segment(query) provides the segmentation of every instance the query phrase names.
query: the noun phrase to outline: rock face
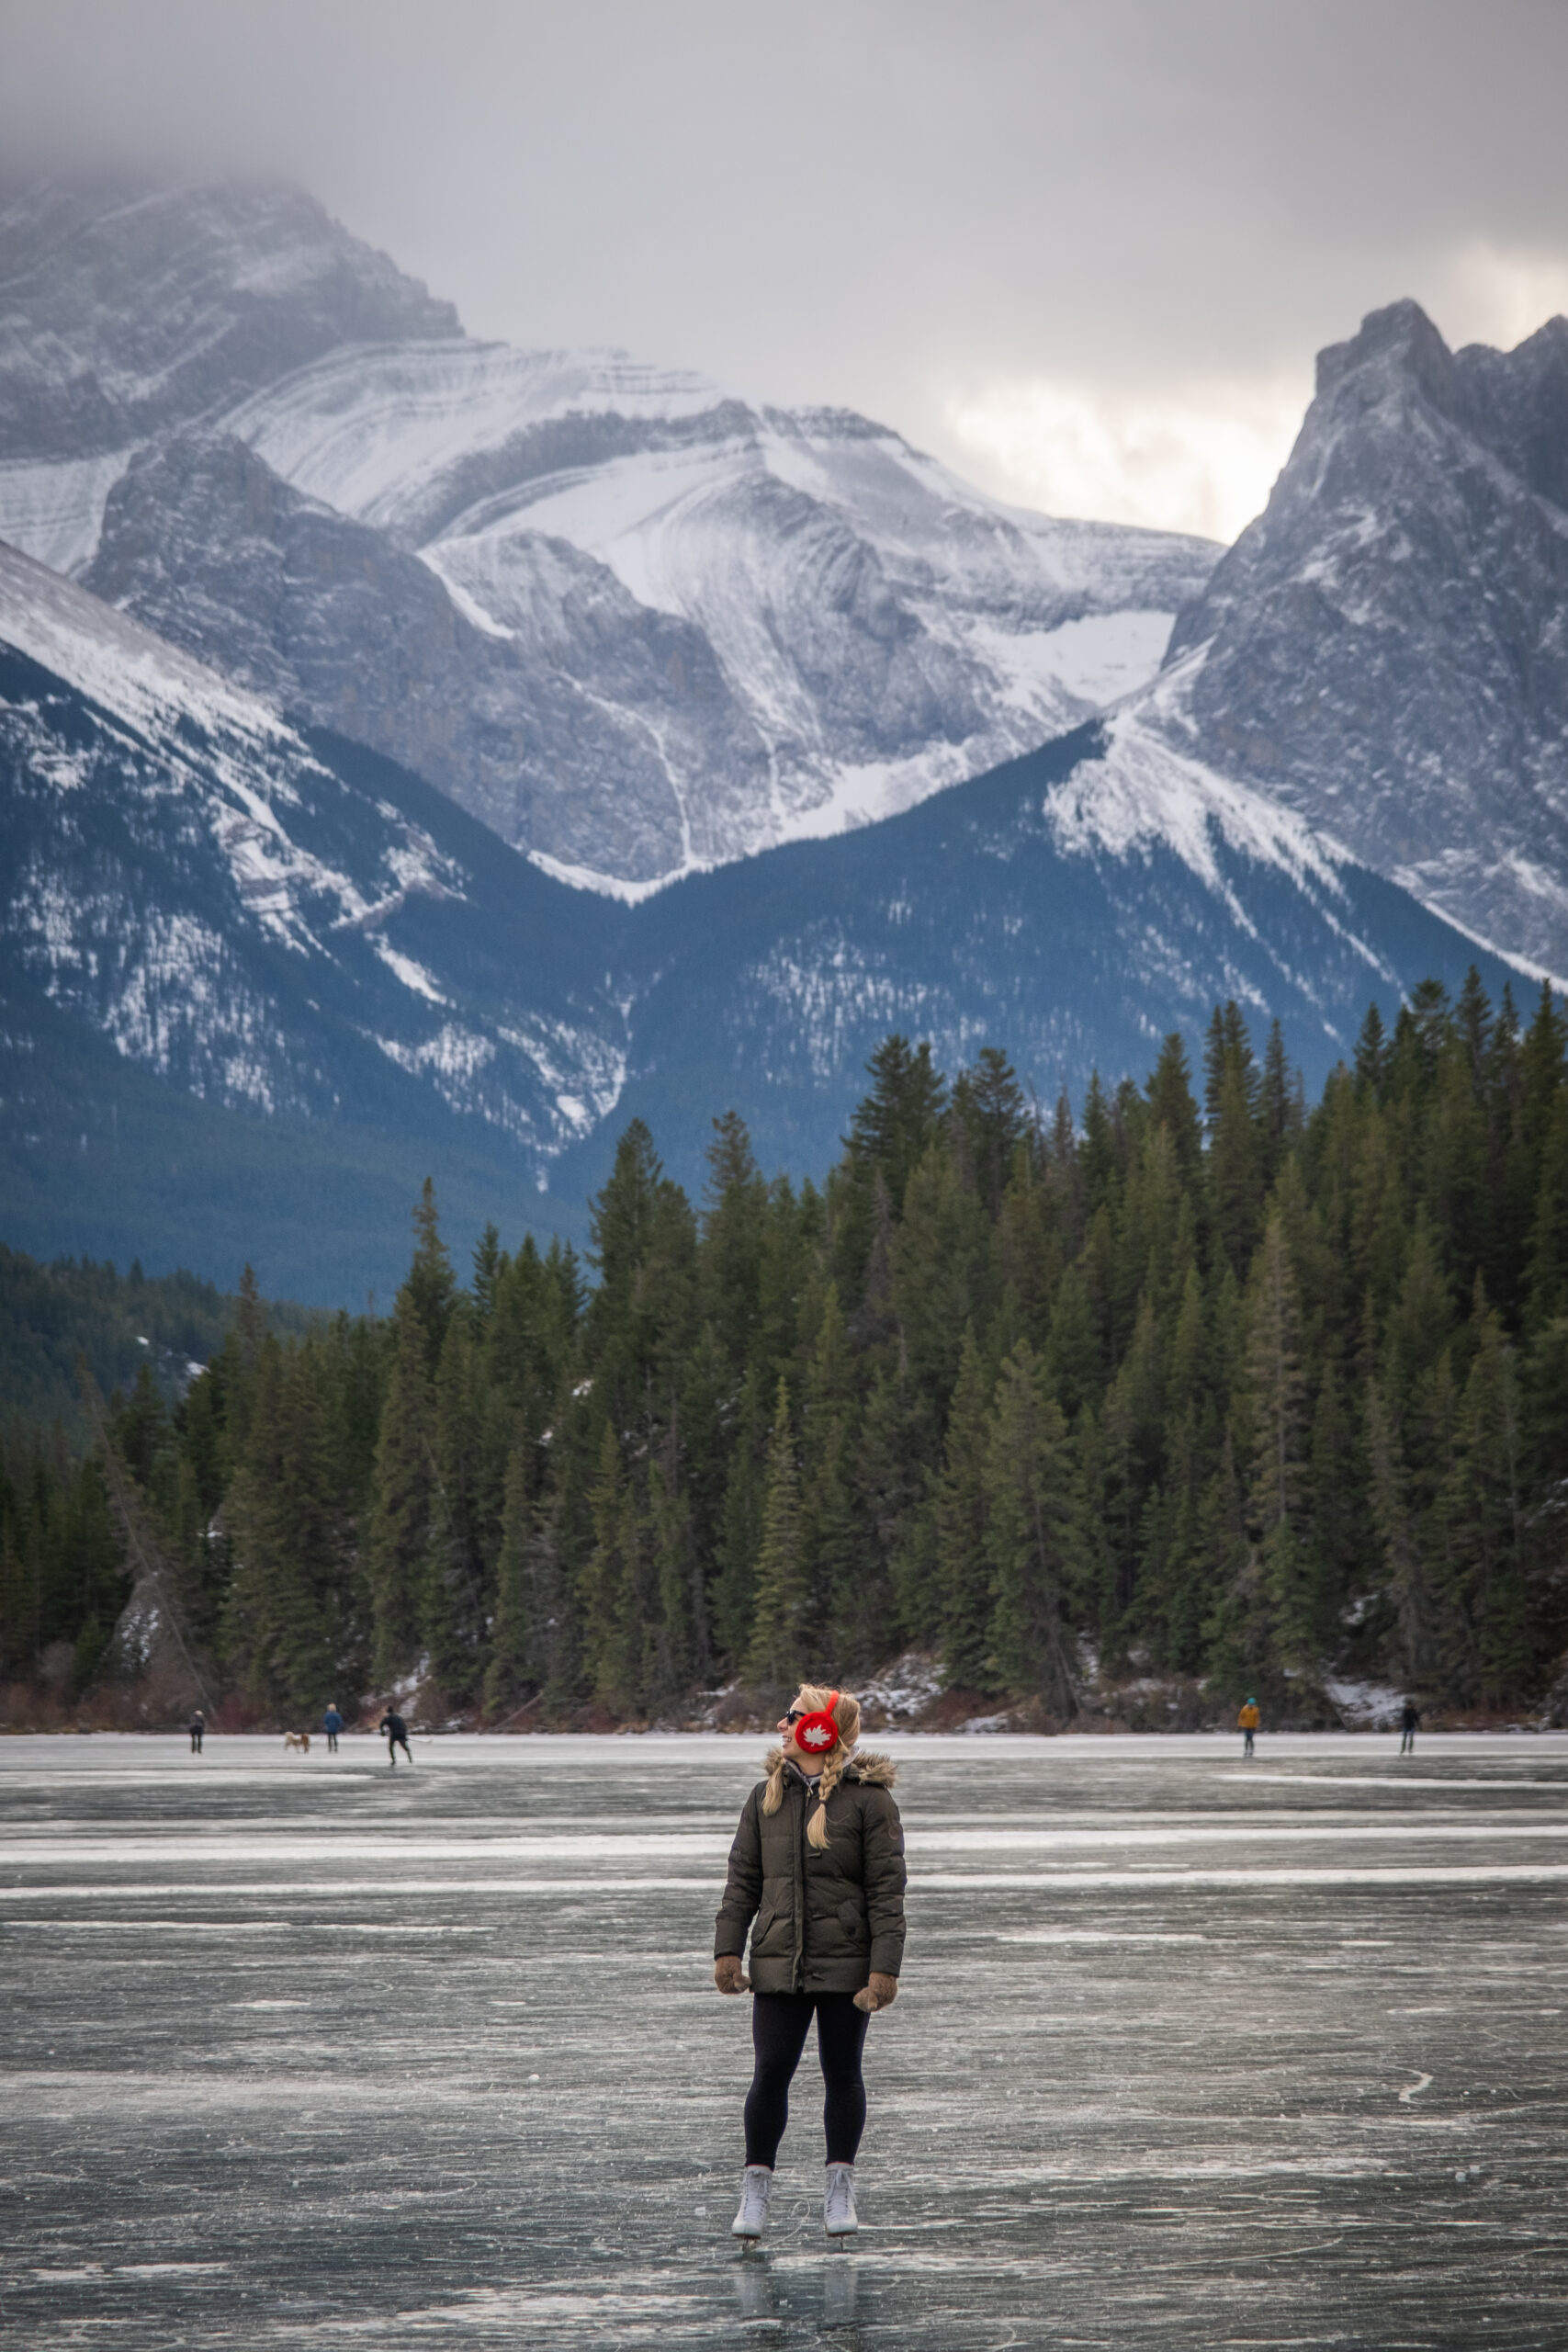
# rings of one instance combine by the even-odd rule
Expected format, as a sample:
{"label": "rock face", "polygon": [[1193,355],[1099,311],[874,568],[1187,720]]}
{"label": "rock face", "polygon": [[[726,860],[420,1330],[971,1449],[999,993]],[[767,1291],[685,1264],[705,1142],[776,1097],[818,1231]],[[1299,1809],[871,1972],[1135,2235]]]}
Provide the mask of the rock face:
{"label": "rock face", "polygon": [[[1428,973],[1457,985],[1471,945],[1400,890],[1325,845],[1299,818],[1171,749],[1163,707],[1120,713],[877,826],[732,863],[628,907],[545,875],[432,787],[358,744],[297,728],[81,587],[0,548],[0,1177],[12,1243],[40,1252],[165,1253],[220,1270],[257,1256],[292,1295],[336,1301],[397,1280],[404,1202],[429,1170],[485,1216],[584,1236],[586,1197],[603,1181],[625,1120],[644,1115],[682,1181],[699,1191],[708,1119],[732,1105],[750,1122],[763,1166],[818,1176],[832,1159],[873,1050],[892,1027],[930,1038],[949,1070],[997,1043],[1047,1104],[1064,1084],[1079,1105],[1089,1075],[1145,1077],[1165,1033],[1181,1030],[1196,1064],[1213,1002],[1233,995],[1260,1022],[1275,1015],[1313,1086],[1347,1048],[1370,999],[1392,1020],[1402,993]],[[192,457],[246,481],[249,454],[220,443]],[[315,526],[303,501],[278,537]],[[1478,957],[1494,996],[1506,974]]]}
{"label": "rock face", "polygon": [[570,891],[500,851],[512,869],[498,880],[485,832],[434,792],[397,778],[402,805],[353,767],[353,746],[315,748],[256,701],[73,584],[0,548],[0,834],[4,838],[0,984],[13,1002],[37,990],[56,1012],[179,1091],[228,1110],[439,1136],[452,1120],[491,1134],[530,1178],[612,1109],[624,1074],[623,1020],[605,984],[607,931],[626,910]]}
{"label": "rock face", "polygon": [[670,770],[705,768],[723,782],[712,796],[715,824],[740,823],[767,793],[765,752],[699,629],[637,603],[607,569],[563,541],[531,534],[512,582],[512,626],[504,634],[471,621],[432,569],[391,537],[293,490],[237,437],[179,435],[141,451],[112,490],[85,585],[250,690],[383,752],[424,776],[510,842],[545,847],[564,863],[590,865],[611,839],[632,874],[659,873],[681,838],[682,811]]}
{"label": "rock face", "polygon": [[1247,528],[1177,624],[1167,662],[1188,676],[1173,741],[1279,800],[1470,932],[1559,974],[1568,973],[1568,321],[1558,317],[1510,354],[1475,345],[1451,354],[1418,306],[1407,301],[1370,316],[1356,338],[1320,356],[1316,396],[1264,514]]}
{"label": "rock face", "polygon": [[0,454],[77,460],[115,451],[224,407],[342,345],[458,335],[457,312],[335,224],[319,205],[296,188],[237,185],[172,188],[141,181],[49,181],[14,194],[0,209]]}
{"label": "rock face", "polygon": [[844,412],[783,412],[734,400],[705,379],[607,351],[526,353],[464,338],[453,312],[291,190],[50,186],[16,198],[0,216],[0,537],[78,579],[279,705],[354,733],[449,792],[512,843],[581,878],[629,888],[894,812],[1073,726],[1155,673],[1177,607],[1198,591],[1219,551],[1204,541],[1031,515],[990,502],[881,428]]}

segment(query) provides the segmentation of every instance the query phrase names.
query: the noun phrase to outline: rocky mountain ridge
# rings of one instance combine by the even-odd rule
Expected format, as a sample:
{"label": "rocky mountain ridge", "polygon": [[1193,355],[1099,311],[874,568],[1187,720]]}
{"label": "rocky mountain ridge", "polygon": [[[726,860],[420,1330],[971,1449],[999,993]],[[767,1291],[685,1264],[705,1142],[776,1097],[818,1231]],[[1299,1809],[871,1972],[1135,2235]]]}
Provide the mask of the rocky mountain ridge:
{"label": "rocky mountain ridge", "polygon": [[[0,548],[0,1125],[8,1240],[23,1249],[194,1261],[230,1279],[235,1250],[262,1258],[272,1287],[331,1302],[396,1277],[397,1208],[371,1233],[366,1204],[434,1170],[463,1227],[483,1216],[583,1237],[586,1204],[629,1116],[645,1116],[680,1178],[698,1190],[709,1119],[731,1106],[747,1117],[764,1167],[816,1175],[830,1161],[871,1052],[892,1027],[928,1037],[949,1069],[999,1044],[1043,1103],[1062,1087],[1080,1104],[1090,1074],[1143,1076],[1167,1031],[1180,1029],[1195,1059],[1213,1002],[1234,995],[1258,1022],[1276,1015],[1310,1085],[1346,1050],[1370,999],[1392,1020],[1403,994],[1430,972],[1456,986],[1472,955],[1467,942],[1266,800],[1174,754],[1145,714],[1126,710],[879,825],[696,874],[634,907],[568,888],[513,852],[437,791],[351,741],[299,729],[80,587]],[[1495,996],[1506,969],[1479,958]]]}
{"label": "rocky mountain ridge", "polygon": [[1183,690],[1150,695],[1169,743],[1269,795],[1473,935],[1561,976],[1568,971],[1568,319],[1556,318],[1510,353],[1473,345],[1452,353],[1416,303],[1404,301],[1371,315],[1354,338],[1320,355],[1316,395],[1264,514],[1246,530],[1178,620],[1166,660]]}
{"label": "rocky mountain ridge", "polygon": [[463,336],[454,313],[290,190],[51,185],[17,193],[0,214],[0,537],[77,578],[275,704],[348,731],[444,788],[508,841],[572,878],[636,893],[676,874],[886,815],[1072,727],[1155,672],[1176,609],[1200,587],[1219,551],[1204,541],[1021,514],[984,497],[883,428],[839,411],[780,412],[616,352],[522,352]]}

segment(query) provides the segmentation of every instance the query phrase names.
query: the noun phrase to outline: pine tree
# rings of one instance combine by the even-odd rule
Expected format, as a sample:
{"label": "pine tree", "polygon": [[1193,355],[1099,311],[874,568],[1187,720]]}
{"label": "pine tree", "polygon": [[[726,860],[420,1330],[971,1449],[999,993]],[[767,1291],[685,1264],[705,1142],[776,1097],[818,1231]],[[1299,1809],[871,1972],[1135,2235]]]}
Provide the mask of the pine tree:
{"label": "pine tree", "polygon": [[965,1329],[944,1447],[942,1467],[933,1493],[931,1513],[934,1536],[933,1591],[931,1621],[939,1628],[944,1680],[950,1688],[987,1690],[994,1676],[992,1564],[987,1538],[986,1485],[991,1384],[972,1325]]}
{"label": "pine tree", "polygon": [[1568,1309],[1568,1089],[1559,1090],[1541,1139],[1539,1153],[1540,1172],[1530,1234],[1525,1293],[1525,1325],[1534,1333]]}
{"label": "pine tree", "polygon": [[745,1671],[752,1682],[773,1690],[799,1684],[811,1644],[810,1595],[800,1544],[798,1480],[787,1383],[780,1379],[769,1449],[761,1544],[757,1562],[754,1621]]}
{"label": "pine tree", "polygon": [[1146,1090],[1151,1127],[1156,1131],[1163,1127],[1168,1135],[1179,1177],[1183,1184],[1193,1184],[1201,1174],[1202,1136],[1199,1109],[1192,1091],[1190,1066],[1182,1035],[1176,1031],[1166,1037]]}
{"label": "pine tree", "polygon": [[987,1318],[989,1249],[985,1216],[977,1197],[962,1184],[951,1152],[937,1144],[922,1158],[908,1178],[904,1197],[905,1215],[891,1243],[891,1303],[901,1341],[900,1368],[929,1405],[931,1420],[941,1422],[955,1378],[963,1331],[971,1319]]}
{"label": "pine tree", "polygon": [[1530,1651],[1519,1495],[1519,1406],[1513,1351],[1478,1279],[1472,1315],[1473,1354],[1457,1419],[1453,1463],[1440,1502],[1448,1531],[1449,1580],[1439,1598],[1448,1676],[1455,1688],[1484,1702],[1495,1702],[1520,1689],[1529,1670]]}
{"label": "pine tree", "polygon": [[763,1513],[767,1485],[769,1424],[762,1377],[754,1366],[748,1369],[735,1408],[713,1599],[714,1633],[720,1667],[734,1672],[742,1667],[753,1637],[758,1564],[763,1538]]}
{"label": "pine tree", "polygon": [[499,1548],[501,1496],[491,1492],[482,1454],[488,1419],[479,1332],[466,1299],[449,1317],[429,1399],[429,1539],[422,1571],[420,1606],[422,1645],[438,1685],[451,1697],[468,1697],[479,1673],[485,1627],[493,1599],[491,1572]]}
{"label": "pine tree", "polygon": [[1282,1220],[1277,1210],[1269,1218],[1249,1283],[1247,1359],[1251,1419],[1255,1448],[1248,1501],[1251,1517],[1261,1536],[1300,1517],[1304,1482],[1305,1392],[1300,1360],[1300,1314],[1293,1275],[1285,1247]]}
{"label": "pine tree", "polygon": [[702,1308],[737,1374],[745,1367],[760,1322],[761,1262],[768,1214],[768,1189],[757,1168],[745,1124],[733,1110],[714,1122],[714,1138],[708,1152],[708,1183],[704,1222]]}
{"label": "pine tree", "polygon": [[1374,1526],[1382,1547],[1389,1588],[1396,1613],[1402,1679],[1409,1686],[1422,1687],[1434,1667],[1436,1656],[1428,1581],[1410,1505],[1398,1430],[1379,1382],[1372,1380],[1367,1389],[1368,1450]]}
{"label": "pine tree", "polygon": [[423,1318],[411,1307],[394,1314],[391,1364],[378,1436],[366,1549],[366,1573],[371,1609],[373,1676],[383,1689],[413,1668],[420,1657],[425,1564],[430,1542],[434,1489],[432,1473],[430,1378]]}
{"label": "pine tree", "polygon": [[1265,1168],[1263,1144],[1255,1110],[1256,1081],[1249,1050],[1246,1056],[1227,1044],[1219,1066],[1206,1172],[1212,1227],[1222,1253],[1239,1281],[1245,1277],[1258,1241],[1264,1193]]}
{"label": "pine tree", "polygon": [[1357,1040],[1354,1060],[1357,1091],[1375,1102],[1381,1101],[1386,1081],[1388,1051],[1385,1028],[1378,1005],[1374,1001],[1370,1004]]}
{"label": "pine tree", "polygon": [[961,1071],[953,1083],[945,1118],[952,1140],[952,1156],[967,1187],[974,1192],[987,1220],[994,1223],[999,1215],[1003,1194],[1011,1175],[1016,1150],[1031,1131],[1026,1099],[1010,1063],[999,1050],[986,1046],[972,1068]]}
{"label": "pine tree", "polygon": [[803,1390],[800,1457],[800,1550],[810,1589],[814,1620],[827,1630],[827,1645],[840,1671],[870,1668],[885,1617],[860,1516],[855,1478],[859,1419],[854,1371],[837,1286],[828,1285]]}
{"label": "pine tree", "polygon": [[228,1661],[255,1700],[276,1707],[312,1713],[327,1699],[352,1651],[352,1523],[346,1521],[334,1439],[335,1407],[330,1363],[320,1345],[310,1342],[287,1349],[269,1337],[261,1347],[249,1432],[227,1504],[234,1551],[234,1567],[224,1614],[223,1637]]}
{"label": "pine tree", "polygon": [[894,1033],[875,1051],[866,1068],[874,1087],[853,1114],[847,1146],[852,1166],[868,1175],[881,1175],[895,1217],[901,1212],[905,1189],[915,1167],[936,1138],[945,1094],[944,1080],[933,1065],[929,1041],[912,1049],[908,1039]]}
{"label": "pine tree", "polygon": [[603,1426],[592,1505],[595,1543],[584,1574],[584,1661],[594,1696],[607,1708],[621,1714],[639,1714],[645,1694],[644,1611],[648,1583],[645,1539],[634,1481],[625,1469],[614,1430],[607,1423]]}
{"label": "pine tree", "polygon": [[1299,1125],[1297,1085],[1287,1058],[1281,1025],[1277,1017],[1270,1025],[1259,1092],[1258,1119],[1262,1181],[1265,1190],[1271,1188],[1281,1168],[1289,1144]]}
{"label": "pine tree", "polygon": [[1068,1650],[1066,1614],[1081,1563],[1078,1493],[1072,1452],[1063,1416],[1027,1343],[1021,1341],[1001,1368],[990,1424],[984,1477],[987,1544],[992,1566],[995,1599],[993,1670],[1001,1688],[1039,1692],[1055,1715],[1069,1721],[1077,1713],[1077,1694]]}
{"label": "pine tree", "polygon": [[428,1176],[423,1183],[420,1201],[414,1211],[415,1250],[410,1272],[400,1295],[405,1314],[412,1315],[420,1329],[427,1374],[434,1375],[457,1291],[447,1248],[441,1237],[434,1182]]}
{"label": "pine tree", "polygon": [[529,1550],[533,1512],[525,1448],[514,1446],[507,1467],[501,1544],[497,1559],[495,1615],[484,1684],[485,1705],[491,1713],[514,1707],[524,1695],[536,1689],[540,1679]]}

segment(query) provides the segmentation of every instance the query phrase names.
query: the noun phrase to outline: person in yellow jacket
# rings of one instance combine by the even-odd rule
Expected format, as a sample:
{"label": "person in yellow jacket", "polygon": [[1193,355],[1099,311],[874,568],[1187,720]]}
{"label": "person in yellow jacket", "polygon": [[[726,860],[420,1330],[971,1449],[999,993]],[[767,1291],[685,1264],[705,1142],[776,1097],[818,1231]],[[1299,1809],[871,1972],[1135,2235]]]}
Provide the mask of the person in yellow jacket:
{"label": "person in yellow jacket", "polygon": [[1244,1758],[1252,1758],[1255,1753],[1255,1736],[1260,1726],[1260,1713],[1255,1699],[1249,1695],[1238,1714],[1238,1727],[1244,1732]]}

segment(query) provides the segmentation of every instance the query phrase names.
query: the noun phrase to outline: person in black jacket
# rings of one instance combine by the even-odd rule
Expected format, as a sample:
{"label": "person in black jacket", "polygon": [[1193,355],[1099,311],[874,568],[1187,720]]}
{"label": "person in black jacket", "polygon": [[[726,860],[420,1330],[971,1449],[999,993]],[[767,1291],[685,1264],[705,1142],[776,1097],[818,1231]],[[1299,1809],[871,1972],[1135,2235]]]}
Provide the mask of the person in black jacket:
{"label": "person in black jacket", "polygon": [[201,1708],[193,1710],[187,1727],[190,1742],[190,1752],[200,1755],[203,1751],[203,1744],[205,1733],[205,1716]]}
{"label": "person in black jacket", "polygon": [[[781,1738],[745,1804],[730,1853],[727,1885],[716,1922],[714,1980],[722,1994],[753,1993],[754,2076],[745,2105],[746,2167],[734,2234],[756,2239],[765,2223],[776,2154],[787,2120],[788,2092],[814,2018],[825,2085],[826,2176],[823,2221],[829,2234],[841,2237],[857,2229],[853,2169],[867,2109],[860,2063],[869,2017],[894,2003],[905,1942],[903,1832],[892,1791],[896,1770],[888,1758],[857,1750],[861,1707],[852,1696],[805,1685],[779,1725]],[[750,1977],[740,1961],[750,1931]]]}
{"label": "person in black jacket", "polygon": [[378,1731],[386,1735],[388,1739],[389,1765],[395,1770],[397,1747],[400,1746],[407,1760],[412,1767],[412,1755],[408,1743],[407,1727],[403,1718],[394,1710],[389,1707],[378,1725]]}

